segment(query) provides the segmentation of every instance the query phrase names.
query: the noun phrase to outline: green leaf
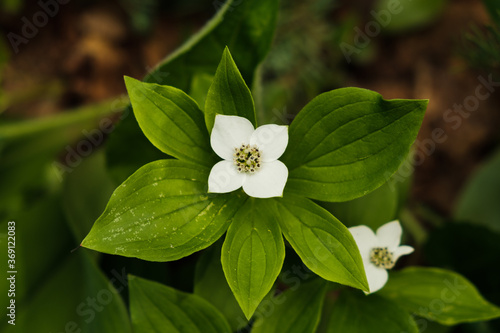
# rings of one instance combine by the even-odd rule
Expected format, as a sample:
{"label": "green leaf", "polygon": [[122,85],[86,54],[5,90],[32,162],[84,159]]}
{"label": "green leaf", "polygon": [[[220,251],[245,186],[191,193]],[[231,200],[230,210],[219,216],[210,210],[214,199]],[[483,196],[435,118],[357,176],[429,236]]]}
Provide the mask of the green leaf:
{"label": "green leaf", "polygon": [[[1,148],[0,169],[0,183],[4,189],[0,191],[0,220],[12,218],[14,207],[31,206],[33,199],[29,198],[29,193],[43,193],[49,188],[57,187],[64,176],[71,172],[81,163],[83,156],[89,154],[88,148],[95,149],[98,142],[104,138],[103,133],[108,127],[103,124],[111,125],[111,120],[104,118],[117,111],[110,100],[102,103],[73,110],[56,115],[18,122],[0,124],[0,144]],[[95,136],[92,141],[86,139],[73,146],[76,142],[84,136],[92,136],[102,128],[100,139]],[[53,161],[63,151],[68,154],[61,163]]]}
{"label": "green leaf", "polygon": [[254,103],[251,93],[239,71],[227,47],[226,47],[207,95],[205,106],[205,117],[207,128],[211,133],[215,120],[216,114],[231,115],[236,115],[248,119],[256,128],[256,119]]}
{"label": "green leaf", "polygon": [[421,316],[446,325],[454,325],[458,323],[480,321],[500,317],[500,308],[486,301],[469,281],[462,276],[454,272],[442,269],[417,267],[410,267],[398,272],[392,272],[386,285],[378,294],[396,302],[402,307]]}
{"label": "green leaf", "polygon": [[[65,228],[59,207],[60,196],[46,198],[35,204],[16,218],[16,287],[16,325],[12,326],[3,321],[0,325],[0,330],[5,333],[16,332],[52,332],[75,331],[80,329],[82,333],[101,332],[105,333],[118,332],[131,332],[131,327],[123,301],[117,290],[125,288],[115,279],[111,283],[96,266],[86,253],[80,251],[68,256],[72,243],[71,232]],[[61,239],[56,242],[50,241],[56,229]],[[45,218],[44,223],[35,223],[41,216]],[[2,224],[2,230],[7,230],[7,226]],[[2,284],[2,290],[8,290]],[[50,298],[50,307],[46,306]],[[4,309],[0,312],[5,317]],[[4,242],[0,241],[3,249]]]}
{"label": "green leaf", "polygon": [[[494,304],[500,304],[500,286],[497,279],[500,275],[500,265],[491,264],[500,262],[500,234],[496,233],[485,227],[474,224],[458,223],[445,223],[440,227],[435,229],[430,233],[422,252],[425,262],[432,266],[441,267],[452,270],[464,276],[484,295],[486,299]],[[493,332],[500,332],[500,319],[496,319],[488,322],[483,322],[481,326],[491,326],[489,331]],[[484,329],[485,333],[489,330]]]}
{"label": "green leaf", "polygon": [[368,290],[368,284],[359,250],[349,230],[339,221],[328,212],[311,201],[300,196],[286,195],[280,199],[275,199],[277,212],[276,217],[280,224],[285,237],[290,243],[307,267],[312,271],[327,280],[347,285],[364,290]]}
{"label": "green leaf", "polygon": [[365,196],[347,202],[325,203],[320,204],[334,215],[347,226],[366,225],[375,230],[382,225],[395,219],[397,215],[398,201],[398,191],[387,183]]}
{"label": "green leaf", "polygon": [[[51,275],[46,278],[30,296],[30,299],[23,303],[18,314],[15,326],[9,325],[2,332],[8,333],[13,332],[74,332],[91,333],[95,332],[110,333],[118,332],[131,333],[131,326],[125,306],[121,297],[107,278],[93,264],[84,253],[72,257],[68,257],[52,270]],[[47,299],[50,299],[50,307],[47,307]],[[123,286],[115,285],[123,290]]]}
{"label": "green leaf", "polygon": [[171,85],[175,86],[184,91],[189,89],[191,79],[196,74],[203,72],[213,75],[220,61],[220,57],[226,46],[231,50],[242,75],[246,82],[251,86],[255,69],[267,53],[272,43],[278,12],[279,0],[228,0],[212,19],[197,33],[155,67],[145,78],[145,81]]}
{"label": "green leaf", "polygon": [[[415,321],[420,330],[420,332],[433,333],[446,333],[453,332],[454,328],[449,326],[442,325],[436,322],[432,321],[419,317],[414,317],[414,321]],[[481,331],[483,333],[487,333],[482,331]],[[492,332],[487,332],[490,333],[494,333]],[[480,332],[475,332],[478,333]]]}
{"label": "green leaf", "polygon": [[282,267],[285,253],[283,239],[280,228],[271,211],[267,200],[249,198],[236,214],[233,222],[229,228],[223,245],[221,261],[226,278],[241,308],[248,319],[252,316],[255,310],[264,297],[271,289]]}
{"label": "green leaf", "polygon": [[[5,333],[16,332],[74,332],[89,333],[98,332],[107,333],[116,332],[131,333],[131,327],[127,312],[119,291],[125,289],[124,283],[116,278],[116,272],[111,271],[112,281],[108,280],[84,251],[80,250],[72,254],[68,252],[77,245],[65,223],[61,205],[61,193],[57,191],[49,195],[35,199],[22,211],[10,216],[16,223],[16,326],[7,324],[6,320],[0,323],[0,331]],[[0,237],[0,246],[7,254],[7,237]],[[9,281],[4,278],[0,283],[0,290],[8,290],[7,285],[3,283]],[[7,232],[7,220],[0,225],[0,230]],[[6,307],[0,309],[0,314],[5,318]],[[4,268],[1,262],[0,267],[7,272],[6,259]],[[0,298],[4,302],[7,296],[6,292]],[[58,241],[53,241],[56,233]],[[46,306],[49,299],[51,306]]]}
{"label": "green leaf", "polygon": [[245,197],[237,193],[211,196],[207,195],[207,182],[209,170],[197,165],[175,160],[160,160],[148,164],[141,168],[115,190],[104,212],[96,222],[83,242],[82,246],[102,252],[154,261],[170,261],[179,259],[207,247],[222,236]]}
{"label": "green leaf", "polygon": [[[75,313],[82,317],[82,302],[84,298],[88,302],[88,297],[96,297],[97,305],[102,307],[102,312],[95,312],[95,320],[90,322],[89,304],[83,308],[86,312],[84,318],[79,318],[81,325],[85,327],[83,332],[101,332],[105,333],[118,332],[132,332],[130,320],[123,300],[119,293],[125,290],[127,282],[126,280],[122,280],[124,271],[111,270],[110,274],[112,278],[108,279],[88,256],[82,253],[81,256],[84,257],[84,263],[76,270],[84,282],[78,284],[73,280],[70,290],[65,292],[58,289],[49,295],[56,293],[67,294],[74,294],[74,290],[84,287],[80,292],[79,303]],[[46,303],[47,296],[41,298],[43,303]],[[33,308],[38,312],[42,305]],[[67,306],[67,302],[59,305],[62,306]],[[83,266],[84,270],[81,272]]]}
{"label": "green leaf", "polygon": [[397,33],[407,30],[417,29],[428,25],[437,19],[446,7],[447,0],[420,0],[416,1],[408,0],[400,0],[396,1],[390,0],[379,0],[375,5],[375,9],[372,13],[373,21],[380,23],[385,31]]}
{"label": "green leaf", "polygon": [[205,126],[203,113],[198,107],[195,101],[182,91],[173,87],[146,83],[125,76],[126,85],[137,121],[147,138],[159,149],[165,153],[181,159],[198,163],[203,165],[212,166],[215,162],[215,155],[211,149],[209,136]]}
{"label": "green leaf", "polygon": [[410,314],[399,307],[398,305],[375,294],[366,296],[358,292],[354,292],[347,290],[343,290],[335,303],[328,325],[328,333],[348,332],[351,333],[399,333],[403,332],[412,333],[420,332]]}
{"label": "green leaf", "polygon": [[120,184],[138,169],[149,162],[170,157],[156,148],[146,137],[140,128],[130,105],[125,109],[120,121],[106,143],[106,162],[108,171],[116,186]]}
{"label": "green leaf", "polygon": [[203,252],[198,260],[195,271],[194,294],[202,297],[216,307],[225,317],[231,327],[233,332],[247,325],[248,323],[231,290],[224,275],[221,262],[221,255],[222,241],[218,241],[212,246]]}
{"label": "green leaf", "polygon": [[495,231],[500,232],[500,207],[498,204],[498,198],[500,198],[500,151],[497,151],[489,161],[485,163],[483,167],[469,180],[458,200],[454,216],[458,221],[468,221],[483,225]]}
{"label": "green leaf", "polygon": [[158,283],[132,276],[129,276],[130,302],[130,309],[134,331],[144,333],[150,332],[154,333],[159,332],[198,333],[218,333],[231,332],[229,325],[222,315],[209,303],[200,297],[192,294],[184,293]]}
{"label": "green leaf", "polygon": [[101,150],[87,158],[64,179],[62,201],[65,215],[76,239],[83,239],[95,221],[102,213],[113,191],[114,187],[105,169],[104,152]]}
{"label": "green leaf", "polygon": [[291,288],[280,295],[280,303],[277,304],[275,309],[267,316],[260,317],[253,325],[252,333],[279,333],[283,332],[292,333],[314,333],[320,320],[321,310],[325,296],[327,284],[323,279],[317,279],[303,284],[297,289]]}
{"label": "green leaf", "polygon": [[[42,199],[38,198],[31,201],[30,205],[20,211],[14,212],[8,216],[10,220],[5,220],[0,223],[0,242],[1,250],[7,254],[7,231],[8,221],[16,221],[16,237],[15,241],[16,249],[16,266],[17,276],[16,283],[18,287],[16,291],[16,302],[27,304],[29,299],[35,294],[36,289],[41,287],[45,279],[54,273],[55,268],[61,265],[68,253],[68,249],[74,248],[77,243],[73,241],[71,232],[66,225],[61,210],[59,209],[61,197],[58,193]],[[9,281],[5,278],[0,280],[0,290],[8,290]],[[0,270],[7,272],[7,260],[0,261]],[[56,229],[59,241],[46,241],[52,237]],[[7,311],[6,307],[1,307],[0,314],[4,319]],[[7,293],[3,293],[0,299],[6,299]],[[39,223],[41,217],[45,218],[43,223]]]}
{"label": "green leaf", "polygon": [[[270,48],[276,23],[279,0],[227,0],[224,5],[199,33],[195,34],[178,49],[168,56],[146,76],[145,81],[168,85],[176,87],[191,95],[192,81],[201,74],[214,75],[226,45],[230,48],[243,78],[248,85],[252,86],[254,71]],[[141,166],[158,158],[151,149],[151,145],[142,133],[135,121],[132,112],[117,127],[107,144],[109,157],[108,162],[115,179],[120,183]]]}
{"label": "green leaf", "polygon": [[290,172],[286,189],[313,199],[331,202],[351,200],[369,193],[386,182],[404,161],[417,134],[427,105],[427,100],[384,100],[378,93],[358,88],[342,88],[319,95],[302,109],[290,126],[288,148],[281,160],[286,164]]}
{"label": "green leaf", "polygon": [[194,76],[191,82],[191,86],[189,90],[190,91],[190,95],[197,103],[199,107],[203,110],[208,92],[214,78],[214,74],[201,73]]}

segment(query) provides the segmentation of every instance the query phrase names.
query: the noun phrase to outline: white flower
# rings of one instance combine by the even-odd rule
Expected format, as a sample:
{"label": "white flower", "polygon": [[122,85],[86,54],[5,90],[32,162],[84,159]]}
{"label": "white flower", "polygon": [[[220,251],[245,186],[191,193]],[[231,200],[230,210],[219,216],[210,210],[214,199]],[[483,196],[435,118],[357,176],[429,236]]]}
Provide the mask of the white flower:
{"label": "white flower", "polygon": [[255,129],[250,121],[246,118],[235,116],[216,115],[214,126],[211,135],[211,145],[216,154],[224,159],[213,166],[209,176],[208,183],[209,187],[208,192],[213,193],[227,193],[242,188],[250,196],[260,198],[278,197],[282,195],[288,176],[288,170],[284,163],[277,160],[284,152],[288,143],[288,126],[264,125]]}
{"label": "white flower", "polygon": [[357,244],[362,258],[370,290],[367,294],[375,292],[381,289],[386,283],[388,279],[388,274],[387,270],[393,267],[400,256],[412,253],[415,250],[410,246],[399,246],[402,230],[400,223],[396,220],[385,224],[378,228],[376,234],[368,227],[364,225],[348,228]]}

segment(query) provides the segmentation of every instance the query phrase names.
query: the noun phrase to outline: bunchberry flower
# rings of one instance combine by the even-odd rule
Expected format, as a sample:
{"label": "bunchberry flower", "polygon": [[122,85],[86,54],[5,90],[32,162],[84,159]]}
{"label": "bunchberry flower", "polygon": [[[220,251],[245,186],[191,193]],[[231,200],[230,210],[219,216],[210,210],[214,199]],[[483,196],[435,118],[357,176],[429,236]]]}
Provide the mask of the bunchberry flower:
{"label": "bunchberry flower", "polygon": [[237,116],[216,115],[214,126],[211,135],[211,145],[216,154],[224,160],[214,165],[210,173],[208,181],[209,187],[208,191],[212,193],[227,193],[243,187],[244,192],[250,196],[260,198],[278,197],[282,195],[288,176],[288,168],[278,159],[284,152],[288,143],[288,126],[264,125],[256,129],[248,119]]}
{"label": "bunchberry flower", "polygon": [[402,232],[401,224],[397,220],[385,224],[377,229],[376,234],[368,227],[364,225],[349,228],[350,231],[359,249],[363,261],[366,274],[369,285],[370,293],[380,290],[386,283],[388,279],[388,274],[387,270],[393,268],[396,262],[400,256],[412,253],[415,250],[410,246],[403,245],[399,246]]}

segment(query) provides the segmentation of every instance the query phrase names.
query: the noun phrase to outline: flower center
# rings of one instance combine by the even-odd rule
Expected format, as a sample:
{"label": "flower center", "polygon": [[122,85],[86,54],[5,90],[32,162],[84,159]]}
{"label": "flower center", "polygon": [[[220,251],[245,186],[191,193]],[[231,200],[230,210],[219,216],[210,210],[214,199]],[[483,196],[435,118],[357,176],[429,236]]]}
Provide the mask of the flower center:
{"label": "flower center", "polygon": [[261,156],[259,150],[256,145],[251,146],[248,144],[243,144],[239,147],[235,148],[234,159],[234,164],[236,165],[238,172],[248,172],[253,173],[257,171],[261,167],[260,160]]}
{"label": "flower center", "polygon": [[393,253],[388,251],[387,247],[381,248],[382,247],[372,248],[370,255],[370,262],[374,264],[377,267],[388,269],[394,268]]}

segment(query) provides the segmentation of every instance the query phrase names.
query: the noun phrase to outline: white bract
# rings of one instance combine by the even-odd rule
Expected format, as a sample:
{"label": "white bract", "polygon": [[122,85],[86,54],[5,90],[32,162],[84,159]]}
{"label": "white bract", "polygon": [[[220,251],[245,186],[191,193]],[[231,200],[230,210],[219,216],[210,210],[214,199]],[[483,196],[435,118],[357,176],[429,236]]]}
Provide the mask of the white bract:
{"label": "white bract", "polygon": [[214,165],[209,175],[208,184],[210,193],[227,193],[243,187],[244,192],[253,197],[262,198],[278,197],[282,195],[288,176],[288,170],[284,163],[277,160],[284,152],[288,143],[288,126],[264,125],[255,129],[251,122],[246,118],[235,116],[216,115],[214,126],[211,135],[211,145],[216,154],[224,160]]}
{"label": "white bract", "polygon": [[362,258],[370,290],[367,294],[375,292],[381,289],[386,283],[388,279],[388,274],[387,270],[393,267],[400,256],[412,253],[414,250],[411,246],[399,245],[402,233],[402,229],[400,224],[397,220],[385,224],[377,229],[376,234],[368,227],[364,225],[348,228],[357,244]]}

